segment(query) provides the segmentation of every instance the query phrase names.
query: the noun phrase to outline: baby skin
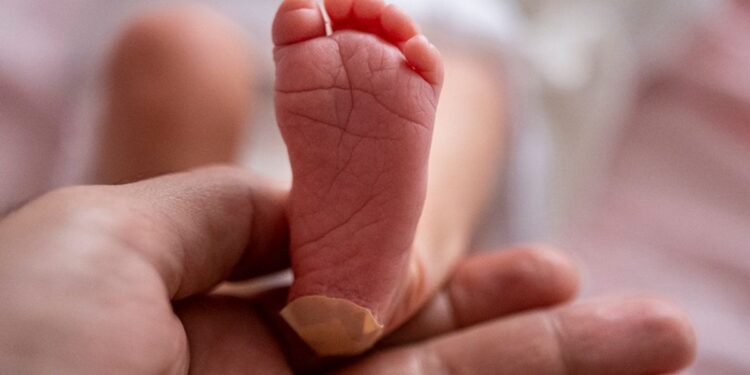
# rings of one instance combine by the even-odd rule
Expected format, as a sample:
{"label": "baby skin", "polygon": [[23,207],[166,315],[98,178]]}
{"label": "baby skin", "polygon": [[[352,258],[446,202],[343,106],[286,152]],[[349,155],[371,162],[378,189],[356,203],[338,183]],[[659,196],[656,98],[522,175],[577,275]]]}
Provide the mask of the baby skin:
{"label": "baby skin", "polygon": [[397,8],[380,0],[329,0],[324,3],[333,33],[328,34],[322,11],[314,0],[285,0],[279,8],[273,27],[276,68],[276,111],[278,123],[288,151],[293,173],[293,183],[288,207],[292,265],[295,276],[288,303],[280,314],[305,342],[320,355],[353,355],[367,350],[404,315],[402,311],[420,286],[423,271],[414,250],[415,234],[425,200],[429,154],[436,108],[443,80],[443,68],[439,53],[418,30],[414,22]]}

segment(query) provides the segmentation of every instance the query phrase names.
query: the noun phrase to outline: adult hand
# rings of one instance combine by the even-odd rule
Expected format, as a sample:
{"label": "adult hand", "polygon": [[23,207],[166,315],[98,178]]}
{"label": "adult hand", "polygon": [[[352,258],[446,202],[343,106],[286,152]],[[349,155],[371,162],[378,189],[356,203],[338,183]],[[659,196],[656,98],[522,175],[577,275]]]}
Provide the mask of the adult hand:
{"label": "adult hand", "polygon": [[[157,178],[128,185],[75,187],[49,193],[4,218],[0,223],[0,373],[113,374],[190,373],[284,373],[320,369],[278,321],[275,305],[284,303],[285,292],[269,292],[258,298],[209,292],[223,281],[267,274],[287,267],[287,233],[284,213],[285,191],[262,185],[238,169],[214,168]],[[609,299],[545,310],[523,311],[554,305],[571,297],[575,290],[575,272],[567,261],[548,251],[516,250],[481,255],[462,261],[452,279],[412,321],[369,354],[345,363],[325,363],[344,373],[514,374],[583,373],[660,373],[677,370],[689,362],[694,352],[692,331],[683,313],[662,302],[645,299]]]}

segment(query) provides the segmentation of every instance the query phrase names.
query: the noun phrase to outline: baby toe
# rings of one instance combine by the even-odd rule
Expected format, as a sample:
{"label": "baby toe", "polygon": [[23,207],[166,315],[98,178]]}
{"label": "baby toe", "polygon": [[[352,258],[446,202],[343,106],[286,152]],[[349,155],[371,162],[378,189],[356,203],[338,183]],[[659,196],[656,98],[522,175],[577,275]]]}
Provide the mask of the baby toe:
{"label": "baby toe", "polygon": [[415,22],[405,13],[401,9],[391,3],[383,10],[381,18],[381,25],[386,36],[391,40],[398,42],[403,42],[408,40],[420,33]]}
{"label": "baby toe", "polygon": [[440,54],[436,47],[430,43],[424,35],[417,35],[405,42],[402,48],[402,52],[411,66],[427,81],[433,86],[438,88],[442,86],[444,73],[444,69],[442,59]]}
{"label": "baby toe", "polygon": [[273,37],[273,41],[276,46],[283,46],[299,42],[326,35],[325,23],[319,8],[315,0],[285,0],[280,6],[274,19],[272,33]]}
{"label": "baby toe", "polygon": [[378,22],[384,9],[386,6],[383,0],[354,0],[353,5],[353,13],[358,21],[370,24]]}
{"label": "baby toe", "polygon": [[340,22],[348,19],[351,17],[352,13],[353,0],[325,0],[325,8],[330,18],[334,22]]}

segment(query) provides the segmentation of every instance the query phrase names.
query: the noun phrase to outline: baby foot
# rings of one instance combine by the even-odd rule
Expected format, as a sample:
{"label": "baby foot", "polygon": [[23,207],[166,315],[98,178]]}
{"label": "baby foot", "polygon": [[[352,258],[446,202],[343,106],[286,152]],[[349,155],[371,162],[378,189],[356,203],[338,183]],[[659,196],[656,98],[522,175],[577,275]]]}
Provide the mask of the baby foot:
{"label": "baby foot", "polygon": [[326,0],[325,8],[331,20],[333,34],[327,35],[321,11],[314,0],[285,0],[280,7],[273,25],[276,67],[276,107],[277,119],[288,150],[294,177],[288,211],[291,234],[291,257],[295,278],[287,306],[281,314],[299,336],[321,355],[347,355],[362,352],[375,343],[417,282],[412,250],[415,231],[421,212],[426,190],[428,157],[437,102],[443,78],[442,64],[438,51],[418,32],[415,23],[398,9],[379,0]]}

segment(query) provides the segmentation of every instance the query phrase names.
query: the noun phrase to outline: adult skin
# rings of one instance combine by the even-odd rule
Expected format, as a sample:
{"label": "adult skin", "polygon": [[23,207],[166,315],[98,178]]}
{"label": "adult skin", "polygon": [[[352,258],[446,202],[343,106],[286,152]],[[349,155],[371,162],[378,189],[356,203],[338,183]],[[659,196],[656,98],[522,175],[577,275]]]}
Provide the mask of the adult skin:
{"label": "adult skin", "polygon": [[[54,191],[7,215],[0,223],[0,368],[0,373],[112,374],[251,373],[287,373],[322,369],[282,326],[275,325],[277,307],[284,304],[285,291],[265,293],[261,298],[210,292],[223,281],[267,274],[287,267],[287,229],[284,208],[286,194],[235,168],[211,168],[118,186],[83,186]],[[342,373],[515,374],[586,373],[641,374],[673,372],[689,364],[694,352],[694,336],[684,313],[666,303],[646,298],[614,298],[552,308],[575,294],[576,274],[568,261],[549,250],[518,250],[488,253],[462,260],[451,279],[414,319],[369,354],[343,363],[329,361],[323,365]]]}

